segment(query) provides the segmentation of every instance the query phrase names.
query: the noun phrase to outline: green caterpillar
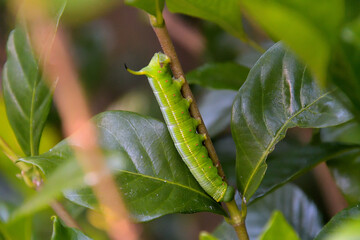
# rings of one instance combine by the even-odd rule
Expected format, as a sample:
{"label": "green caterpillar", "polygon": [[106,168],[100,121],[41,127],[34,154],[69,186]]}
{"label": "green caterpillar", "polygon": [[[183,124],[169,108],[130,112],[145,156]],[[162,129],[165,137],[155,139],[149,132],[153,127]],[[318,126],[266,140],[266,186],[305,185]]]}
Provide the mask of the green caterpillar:
{"label": "green caterpillar", "polygon": [[208,155],[208,152],[202,143],[205,139],[205,135],[201,135],[197,133],[197,127],[201,121],[191,117],[188,109],[193,99],[185,99],[180,92],[185,79],[173,79],[170,67],[170,58],[166,55],[162,53],[155,53],[148,66],[145,67],[139,71],[132,71],[125,66],[130,73],[137,75],[146,75],[152,88],[160,107],[170,133],[177,149],[179,153],[193,175],[204,190],[214,199],[218,202],[223,201],[227,202],[232,200],[234,196],[234,189],[222,180]]}

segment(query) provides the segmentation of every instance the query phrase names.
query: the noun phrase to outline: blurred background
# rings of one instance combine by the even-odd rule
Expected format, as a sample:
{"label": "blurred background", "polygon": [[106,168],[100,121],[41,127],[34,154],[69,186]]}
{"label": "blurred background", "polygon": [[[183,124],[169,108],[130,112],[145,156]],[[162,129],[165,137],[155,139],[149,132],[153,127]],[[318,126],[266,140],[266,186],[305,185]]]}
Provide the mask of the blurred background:
{"label": "blurred background", "polygon": [[[145,78],[131,75],[124,68],[125,63],[132,69],[139,69],[146,65],[154,53],[162,50],[144,12],[126,5],[117,0],[76,0],[69,4],[62,19],[61,28],[65,30],[71,44],[71,54],[74,60],[93,115],[108,110],[127,110],[154,117],[163,121],[158,105]],[[224,31],[215,24],[182,15],[171,14],[165,10],[164,17],[169,29],[185,73],[189,72],[205,63],[234,61],[250,68],[254,64],[261,54]],[[196,86],[192,86],[206,124],[212,137],[230,184],[235,185],[235,146],[231,138],[230,121],[231,105],[237,91],[207,89]],[[211,231],[222,221],[222,217],[205,213],[188,215],[169,215],[148,223],[141,224],[140,228],[142,239],[197,239],[201,230]],[[0,152],[0,219],[6,218],[4,209],[17,207],[31,191],[16,176],[18,169]],[[66,205],[84,227],[84,231],[99,239],[107,239],[103,229],[104,223],[99,214],[64,201]],[[15,25],[15,17],[8,9],[6,0],[0,0],[0,67],[6,62],[6,44],[8,35]],[[47,151],[62,139],[61,120],[53,106],[41,142],[41,152]],[[323,220],[327,221],[330,216],[323,203],[313,174],[309,173],[294,182],[303,189],[318,206],[323,215]],[[50,216],[54,213],[49,208],[33,217],[33,239],[49,239],[52,229]],[[22,154],[6,118],[3,99],[0,93],[0,136],[7,140],[17,150],[19,155]],[[244,25],[247,33],[266,49],[273,44],[254,24],[245,21]],[[311,129],[292,129],[284,141],[294,141],[300,144],[308,143],[312,135]],[[84,2],[88,3],[84,9]]]}

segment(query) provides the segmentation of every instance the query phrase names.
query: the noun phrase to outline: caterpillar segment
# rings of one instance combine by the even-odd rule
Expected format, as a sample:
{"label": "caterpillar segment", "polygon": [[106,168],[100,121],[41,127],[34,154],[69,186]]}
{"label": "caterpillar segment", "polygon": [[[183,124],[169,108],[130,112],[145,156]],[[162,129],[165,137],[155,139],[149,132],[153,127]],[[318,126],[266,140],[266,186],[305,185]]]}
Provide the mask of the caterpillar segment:
{"label": "caterpillar segment", "polygon": [[197,134],[197,126],[201,123],[201,119],[195,119],[190,116],[189,109],[192,99],[185,99],[181,93],[181,89],[185,81],[183,78],[173,80],[170,68],[170,61],[169,57],[162,53],[155,53],[148,66],[145,67],[139,71],[134,71],[129,69],[125,66],[130,73],[137,75],[147,75],[150,85],[159,104],[171,136],[179,153],[193,175],[203,189],[214,199],[218,202],[223,201],[227,202],[232,200],[234,196],[234,189],[225,182],[218,174],[217,169],[213,164],[212,160],[209,158],[207,149],[204,147],[203,142],[206,138],[206,134]]}

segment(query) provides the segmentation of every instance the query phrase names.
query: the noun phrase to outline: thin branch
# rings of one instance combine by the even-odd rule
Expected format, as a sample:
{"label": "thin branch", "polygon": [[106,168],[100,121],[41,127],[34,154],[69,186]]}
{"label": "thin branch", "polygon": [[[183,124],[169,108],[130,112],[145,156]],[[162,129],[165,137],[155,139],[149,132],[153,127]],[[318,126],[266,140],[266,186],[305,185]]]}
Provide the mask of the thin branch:
{"label": "thin branch", "polygon": [[13,151],[10,147],[2,137],[0,137],[0,148],[7,157],[15,164],[18,158],[17,154]]}
{"label": "thin branch", "polygon": [[61,218],[68,227],[75,228],[82,230],[81,228],[74,218],[69,214],[65,208],[61,203],[57,201],[54,201],[50,204],[55,213]]}
{"label": "thin branch", "polygon": [[217,169],[220,176],[225,180],[225,175],[216,153],[210,137],[198,108],[194,97],[189,86],[188,82],[187,82],[181,65],[174,47],[167,30],[165,22],[162,27],[158,27],[154,26],[154,17],[151,15],[149,15],[150,21],[152,24],[153,29],[156,34],[162,48],[164,52],[171,60],[171,67],[174,78],[184,78],[185,82],[182,88],[182,95],[186,98],[192,98],[192,103],[189,109],[191,116],[197,119],[201,119],[201,123],[198,127],[198,134],[206,134],[206,139],[204,143],[209,153],[209,155]]}
{"label": "thin branch", "polygon": [[[197,129],[199,134],[206,134],[206,139],[204,142],[205,146],[214,165],[217,169],[219,174],[224,181],[226,181],[226,177],[219,160],[207,130],[192,93],[186,78],[172,42],[167,30],[165,22],[160,27],[156,22],[156,18],[149,14],[150,22],[164,52],[171,60],[171,67],[174,78],[184,78],[185,82],[182,88],[182,95],[186,98],[190,98],[193,100],[189,110],[192,117],[197,119],[201,119],[201,123]],[[245,224],[246,212],[246,204],[242,203],[243,209],[240,211],[234,199],[232,201],[225,203],[228,209],[231,216],[230,222],[235,229],[240,240],[248,240],[248,236]]]}
{"label": "thin branch", "polygon": [[328,214],[331,217],[348,206],[347,202],[342,194],[338,188],[333,177],[332,176],[326,164],[327,163],[322,163],[315,167],[313,171],[316,181],[320,188],[320,192],[323,197]]}

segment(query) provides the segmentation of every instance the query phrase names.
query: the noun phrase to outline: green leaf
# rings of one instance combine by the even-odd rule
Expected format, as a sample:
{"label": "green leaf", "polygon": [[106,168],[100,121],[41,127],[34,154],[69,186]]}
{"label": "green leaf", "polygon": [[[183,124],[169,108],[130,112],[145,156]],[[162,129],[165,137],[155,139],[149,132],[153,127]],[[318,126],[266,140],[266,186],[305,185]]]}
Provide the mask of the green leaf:
{"label": "green leaf", "polygon": [[129,5],[136,7],[145,11],[154,16],[158,15],[157,14],[157,12],[156,5],[159,4],[160,8],[160,12],[162,12],[164,6],[165,0],[129,0],[125,0],[125,2],[128,6]]}
{"label": "green leaf", "polygon": [[[41,136],[50,108],[52,97],[52,92],[49,88],[44,80],[41,72],[39,68],[38,60],[35,55],[32,47],[29,41],[30,37],[26,29],[23,26],[19,25],[10,33],[7,44],[7,60],[3,69],[3,78],[2,85],[8,119],[13,129],[17,139],[23,151],[27,156],[32,155],[37,155],[39,151],[39,144]],[[55,21],[58,23],[64,9],[66,5],[62,5],[58,10]]]}
{"label": "green leaf", "polygon": [[316,236],[315,240],[319,240],[328,239],[329,236],[336,233],[339,229],[341,225],[349,221],[351,221],[358,220],[360,215],[360,205],[358,204],[356,205],[343,210],[334,216],[323,228],[320,233]]}
{"label": "green leaf", "polygon": [[326,71],[332,47],[336,41],[344,12],[343,0],[320,0],[315,3],[310,0],[287,1],[279,0],[270,1],[264,0],[243,0],[241,2],[246,12],[268,32],[272,36],[277,40],[282,40],[303,59],[316,74],[320,81],[324,81],[326,77]]}
{"label": "green leaf", "polygon": [[200,100],[198,106],[205,124],[211,137],[213,137],[217,135],[227,128],[230,124],[232,104],[237,92],[232,90],[208,90]]}
{"label": "green leaf", "polygon": [[245,39],[245,34],[243,30],[241,13],[239,1],[237,0],[229,0],[225,1],[221,0],[167,0],[166,2],[167,6],[171,12],[177,13],[181,13],[192,16],[204,19],[213,22],[217,24],[231,34],[241,39]]}
{"label": "green leaf", "polygon": [[66,240],[64,239],[73,240],[90,240],[92,239],[88,237],[79,230],[77,229],[64,226],[56,216],[54,216],[52,217],[53,223],[53,234],[52,232],[51,240]]}
{"label": "green leaf", "polygon": [[249,68],[232,62],[225,63],[212,63],[206,64],[186,74],[187,81],[191,84],[196,84],[200,85],[204,87],[208,87],[218,89],[225,89],[238,90],[242,85],[244,83],[249,72]]}
{"label": "green leaf", "polygon": [[[136,221],[148,221],[170,213],[190,213],[204,211],[225,215],[224,211],[218,203],[208,196],[193,177],[177,152],[165,125],[161,122],[148,117],[144,117],[134,113],[119,111],[109,111],[97,115],[93,120],[99,132],[99,143],[107,154],[108,162],[130,213]],[[65,140],[48,152],[40,156],[24,158],[19,160],[34,164],[40,168],[49,179],[53,171],[66,160],[70,160],[73,156]],[[97,208],[96,198],[89,187],[84,187],[76,190],[65,190],[65,197],[76,203],[89,208]]]}
{"label": "green leaf", "polygon": [[350,121],[340,125],[328,128],[326,128],[322,129],[320,133],[321,135],[321,140],[324,142],[338,142],[350,144],[360,144],[360,125],[358,122],[354,121]]}
{"label": "green leaf", "polygon": [[[286,219],[298,234],[302,240],[312,240],[320,230],[322,225],[321,222],[322,217],[315,204],[307,198],[305,194],[297,187],[291,184],[288,184],[275,191],[249,206],[246,220],[246,224],[250,240],[251,239],[258,239],[258,238],[267,222],[270,218],[273,211],[278,210],[282,212]],[[237,240],[235,229],[225,221],[217,227],[213,233],[213,235],[221,240]],[[240,205],[241,199],[237,198],[238,205]]]}
{"label": "green leaf", "polygon": [[332,233],[333,234],[328,235],[327,240],[340,240],[338,239],[345,240],[355,240],[360,239],[360,231],[359,233],[360,225],[360,214],[357,219],[348,221],[340,225],[336,232]]}
{"label": "green leaf", "polygon": [[[60,5],[64,3],[67,3],[64,13],[62,18],[64,22],[72,24],[79,25],[99,17],[114,8],[123,2],[119,0],[62,0],[54,0],[48,5]],[[45,0],[41,0],[48,3],[49,1]],[[86,9],[86,11],[83,10]]]}
{"label": "green leaf", "polygon": [[200,231],[199,240],[217,240],[219,239],[215,237],[209,233],[205,231],[202,231],[201,233]]}
{"label": "green leaf", "polygon": [[342,29],[340,43],[334,50],[334,54],[329,67],[329,76],[331,81],[340,89],[341,89],[348,99],[343,99],[345,98],[339,94],[339,98],[342,99],[349,109],[351,109],[358,121],[360,121],[360,96],[358,93],[360,90],[360,71],[358,64],[360,61],[360,17],[349,23]]}
{"label": "green leaf", "polygon": [[[265,195],[284,184],[303,174],[322,162],[340,157],[346,158],[350,155],[356,154],[360,154],[360,146],[356,145],[330,144],[332,143],[312,146],[302,146],[295,144],[284,144],[279,144],[274,152],[270,154],[267,161],[268,167],[266,173],[262,182],[250,201],[253,201]],[[354,182],[355,188],[359,187]],[[360,169],[358,168],[351,168],[354,169]]]}
{"label": "green leaf", "polygon": [[257,189],[267,169],[266,159],[269,153],[273,151],[275,144],[283,138],[288,128],[296,126],[306,128],[319,128],[337,125],[349,120],[352,116],[344,108],[333,96],[334,90],[321,90],[316,84],[308,69],[297,60],[294,55],[284,48],[282,44],[278,43],[268,50],[258,61],[251,70],[246,81],[239,91],[233,105],[232,116],[232,134],[237,148],[237,160],[236,164],[238,188],[245,198],[249,199]]}
{"label": "green leaf", "polygon": [[331,171],[337,185],[340,189],[344,195],[348,203],[351,204],[360,203],[360,184],[359,186],[360,178],[359,170],[360,168],[360,151],[354,151],[344,156],[340,156],[334,159],[327,162],[327,164]]}
{"label": "green leaf", "polygon": [[32,238],[32,220],[29,216],[29,218],[24,218],[18,221],[14,222],[5,223],[0,220],[0,239],[3,240],[31,240]]}
{"label": "green leaf", "polygon": [[273,214],[267,224],[264,231],[259,238],[259,240],[274,240],[278,239],[295,240],[300,240],[298,236],[294,230],[288,223],[283,215],[280,211],[274,211]]}

